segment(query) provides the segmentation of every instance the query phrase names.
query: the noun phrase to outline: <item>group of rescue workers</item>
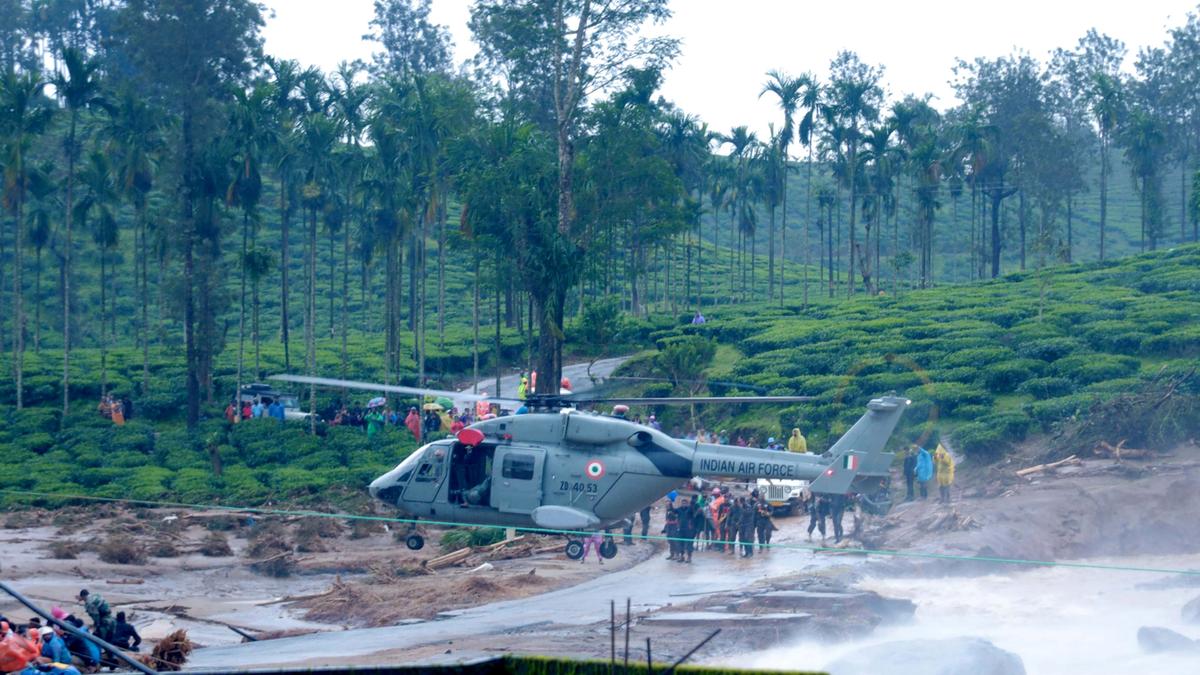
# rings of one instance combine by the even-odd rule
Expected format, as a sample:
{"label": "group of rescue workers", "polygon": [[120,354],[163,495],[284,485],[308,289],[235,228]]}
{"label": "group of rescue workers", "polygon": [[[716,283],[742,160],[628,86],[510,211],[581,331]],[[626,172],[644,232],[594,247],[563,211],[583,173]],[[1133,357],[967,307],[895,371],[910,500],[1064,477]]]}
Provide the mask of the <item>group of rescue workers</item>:
{"label": "group of rescue workers", "polygon": [[110,651],[104,650],[89,637],[93,636],[122,650],[138,652],[142,640],[134,626],[127,621],[124,611],[113,614],[109,605],[100,595],[84,589],[79,592],[78,599],[92,623],[90,631],[84,621],[56,606],[51,609],[51,619],[45,625],[41,616],[31,617],[25,624],[18,624],[0,615],[0,671],[31,675],[38,673],[56,673],[77,675],[98,672],[103,666],[114,670],[118,663]]}
{"label": "group of rescue workers", "polygon": [[903,469],[906,485],[906,501],[911,501],[915,499],[916,490],[919,486],[920,499],[924,500],[928,498],[928,487],[930,482],[936,479],[939,491],[939,502],[948,504],[951,500],[951,490],[955,477],[955,463],[953,457],[942,444],[938,443],[933,453],[918,445],[910,446],[905,455]]}

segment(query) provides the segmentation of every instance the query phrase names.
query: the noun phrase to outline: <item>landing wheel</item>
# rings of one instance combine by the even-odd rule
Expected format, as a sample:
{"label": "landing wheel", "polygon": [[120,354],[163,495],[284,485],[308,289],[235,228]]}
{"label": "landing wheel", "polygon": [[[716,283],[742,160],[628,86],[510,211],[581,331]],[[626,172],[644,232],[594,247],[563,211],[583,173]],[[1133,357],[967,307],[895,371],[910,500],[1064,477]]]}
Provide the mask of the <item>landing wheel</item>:
{"label": "landing wheel", "polygon": [[618,552],[618,548],[614,539],[610,536],[605,538],[599,548],[599,553],[602,558],[609,559],[614,558]]}
{"label": "landing wheel", "polygon": [[407,548],[414,551],[422,549],[425,544],[424,538],[418,534],[411,534],[406,537],[405,542]]}
{"label": "landing wheel", "polygon": [[572,560],[578,560],[582,559],[584,552],[584,547],[583,543],[577,540],[569,540],[566,546],[565,552],[568,558]]}

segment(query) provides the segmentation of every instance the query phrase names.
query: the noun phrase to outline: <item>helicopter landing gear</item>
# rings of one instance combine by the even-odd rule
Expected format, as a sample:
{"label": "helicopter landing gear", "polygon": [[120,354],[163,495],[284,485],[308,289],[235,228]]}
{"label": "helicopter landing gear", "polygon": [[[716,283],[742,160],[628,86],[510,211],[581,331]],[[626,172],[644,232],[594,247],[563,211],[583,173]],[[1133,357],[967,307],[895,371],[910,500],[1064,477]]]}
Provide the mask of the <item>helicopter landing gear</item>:
{"label": "helicopter landing gear", "polygon": [[425,544],[424,538],[419,534],[414,533],[408,535],[405,540],[405,543],[408,549],[415,551],[423,548]]}
{"label": "helicopter landing gear", "polygon": [[599,551],[600,556],[605,559],[612,559],[618,554],[618,548],[613,536],[606,536],[600,546]]}
{"label": "helicopter landing gear", "polygon": [[585,550],[582,542],[573,539],[568,541],[565,548],[565,552],[568,558],[572,560],[578,560],[582,559]]}

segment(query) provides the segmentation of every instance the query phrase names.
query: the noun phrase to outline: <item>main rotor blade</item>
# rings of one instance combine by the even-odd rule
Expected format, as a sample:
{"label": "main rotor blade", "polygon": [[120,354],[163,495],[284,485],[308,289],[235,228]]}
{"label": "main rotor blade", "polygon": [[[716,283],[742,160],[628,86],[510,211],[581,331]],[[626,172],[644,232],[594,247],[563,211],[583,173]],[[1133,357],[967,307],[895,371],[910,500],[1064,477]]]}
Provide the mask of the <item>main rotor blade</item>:
{"label": "main rotor blade", "polygon": [[576,404],[589,403],[604,403],[634,405],[675,405],[721,403],[787,403],[812,401],[818,398],[813,396],[737,396],[721,397],[611,397],[599,398],[577,397],[565,397],[569,401]]}
{"label": "main rotor blade", "polygon": [[309,384],[326,387],[354,389],[375,392],[385,392],[421,396],[444,397],[459,401],[485,401],[520,406],[523,402],[513,399],[490,397],[479,394],[463,393],[451,391],[431,389],[336,379],[284,374],[270,376],[269,379],[290,382],[300,384]]}

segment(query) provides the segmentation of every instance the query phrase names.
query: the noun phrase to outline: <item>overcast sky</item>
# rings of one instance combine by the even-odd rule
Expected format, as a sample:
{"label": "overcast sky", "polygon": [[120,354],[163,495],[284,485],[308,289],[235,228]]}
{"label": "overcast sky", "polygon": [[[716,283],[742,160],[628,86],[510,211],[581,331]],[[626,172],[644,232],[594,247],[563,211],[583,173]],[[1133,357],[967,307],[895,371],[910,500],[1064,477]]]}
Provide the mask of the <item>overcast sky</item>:
{"label": "overcast sky", "polygon": [[[1159,46],[1165,41],[1167,28],[1182,24],[1196,5],[1194,0],[1009,0],[1005,3],[966,3],[947,0],[865,0],[825,3],[808,0],[671,0],[674,17],[659,31],[683,39],[682,54],[665,78],[662,94],[720,131],[742,123],[763,131],[778,116],[770,97],[758,98],[767,71],[776,68],[795,75],[810,70],[823,77],[832,57],[842,49],[856,50],[865,62],[886,66],[884,82],[890,95],[932,93],[937,106],[943,108],[954,101],[948,82],[956,58],[995,57],[1020,48],[1040,59],[1056,47],[1072,47],[1090,27],[1125,41],[1133,55],[1141,46]],[[332,70],[342,60],[368,59],[375,46],[362,40],[373,14],[373,0],[266,0],[274,15],[263,30],[269,54]],[[476,50],[467,26],[472,0],[433,0],[433,20],[447,27],[454,39],[456,60],[468,59]]]}

